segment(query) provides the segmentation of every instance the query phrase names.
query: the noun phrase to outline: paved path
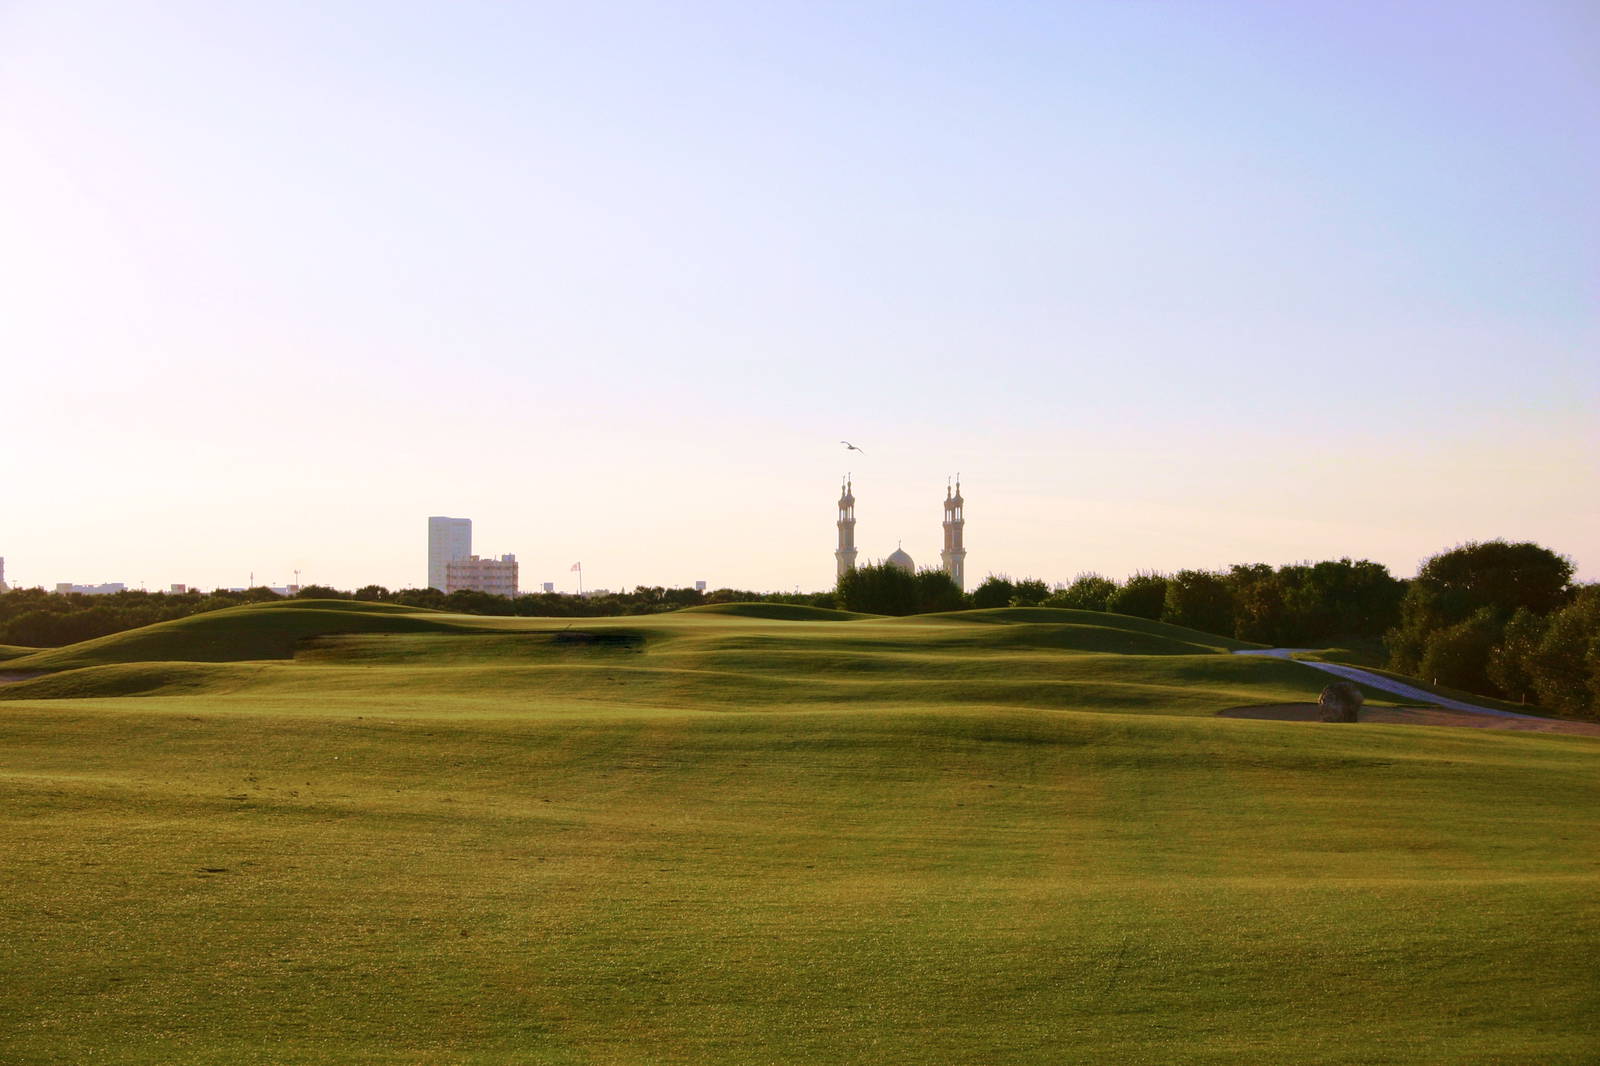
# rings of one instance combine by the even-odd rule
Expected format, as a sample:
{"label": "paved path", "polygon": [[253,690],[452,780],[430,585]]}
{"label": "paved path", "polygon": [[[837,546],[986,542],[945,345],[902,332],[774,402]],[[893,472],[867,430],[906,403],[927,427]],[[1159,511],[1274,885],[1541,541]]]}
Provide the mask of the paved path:
{"label": "paved path", "polygon": [[1302,665],[1417,702],[1453,710],[1513,719],[1550,720],[1539,716],[1493,709],[1435,694],[1419,687],[1359,668],[1335,663],[1292,659],[1292,653],[1306,649],[1273,648],[1269,649],[1234,651],[1239,655],[1260,655],[1298,662]]}

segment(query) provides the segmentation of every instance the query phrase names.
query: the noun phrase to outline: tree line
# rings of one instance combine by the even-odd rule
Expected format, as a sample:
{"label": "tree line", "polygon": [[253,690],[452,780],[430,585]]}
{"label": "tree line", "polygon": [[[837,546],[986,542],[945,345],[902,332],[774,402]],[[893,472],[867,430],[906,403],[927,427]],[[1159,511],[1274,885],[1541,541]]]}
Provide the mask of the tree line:
{"label": "tree line", "polygon": [[[299,590],[299,599],[342,598],[484,615],[558,617],[642,615],[726,602],[778,602],[895,615],[1013,606],[1040,606],[1120,613],[1275,646],[1323,646],[1351,640],[1381,641],[1389,670],[1458,689],[1581,715],[1600,715],[1600,584],[1575,585],[1571,559],[1536,544],[1495,541],[1463,544],[1429,558],[1411,581],[1394,578],[1382,564],[1348,558],[1288,565],[1242,564],[1223,570],[1141,571],[1121,582],[1090,572],[1059,588],[1041,579],[990,575],[968,595],[938,569],[909,573],[885,564],[858,567],[824,593],[786,593],[637,586],[632,591],[585,596],[543,592],[511,598],[473,591],[394,590],[371,584],[350,592],[314,585]],[[59,646],[206,611],[282,598],[269,588],[178,593],[130,591],[98,596],[19,589],[0,594],[0,644],[40,647]]]}
{"label": "tree line", "polygon": [[1151,619],[1260,643],[1291,645],[1328,637],[1378,636],[1397,623],[1406,583],[1391,576],[1382,564],[1347,559],[1274,567],[1264,564],[1236,565],[1225,571],[1184,569],[1171,574],[1140,571],[1121,583],[1098,573],[1080,574],[1071,584],[1054,589],[1043,579],[990,575],[967,597],[940,571],[928,570],[912,575],[886,564],[864,567],[842,577],[837,588],[838,605],[853,610],[893,615],[957,609],[1042,606],[1115,613]]}
{"label": "tree line", "polygon": [[1054,589],[1042,579],[990,575],[966,597],[939,571],[908,574],[885,564],[861,568],[841,579],[835,593],[839,607],[871,613],[906,614],[974,607],[1057,607],[1131,615],[1273,646],[1308,647],[1362,640],[1379,644],[1388,670],[1470,693],[1538,705],[1569,714],[1600,716],[1600,584],[1574,584],[1572,560],[1538,544],[1496,541],[1466,543],[1429,558],[1411,581],[1395,578],[1382,564],[1349,558],[1291,565],[1239,564],[1222,571],[1187,569],[1172,573],[1138,572],[1121,583],[1098,573],[1083,573],[1067,586]]}
{"label": "tree line", "polygon": [[[285,598],[268,587],[241,590],[192,591],[181,593],[128,590],[100,595],[78,593],[60,594],[37,588],[9,590],[0,595],[0,644],[30,647],[57,647],[205,612],[252,603],[279,601]],[[555,592],[523,595],[513,598],[462,589],[448,595],[434,588],[393,590],[370,584],[352,592],[314,585],[301,588],[295,599],[343,599],[390,603],[480,615],[556,617],[597,617],[659,613],[696,605],[732,602],[774,602],[833,605],[832,594],[761,593],[727,588],[706,592],[691,588],[637,587],[632,591],[579,597]]]}

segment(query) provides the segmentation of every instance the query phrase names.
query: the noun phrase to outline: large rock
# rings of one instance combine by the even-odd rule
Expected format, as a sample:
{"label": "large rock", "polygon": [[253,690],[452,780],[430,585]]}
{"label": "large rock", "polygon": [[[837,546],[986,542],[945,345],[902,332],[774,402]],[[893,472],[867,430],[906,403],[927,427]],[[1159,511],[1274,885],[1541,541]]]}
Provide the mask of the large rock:
{"label": "large rock", "polygon": [[1318,703],[1321,712],[1319,720],[1325,722],[1357,722],[1364,698],[1358,687],[1351,682],[1341,681],[1327,685],[1321,692]]}

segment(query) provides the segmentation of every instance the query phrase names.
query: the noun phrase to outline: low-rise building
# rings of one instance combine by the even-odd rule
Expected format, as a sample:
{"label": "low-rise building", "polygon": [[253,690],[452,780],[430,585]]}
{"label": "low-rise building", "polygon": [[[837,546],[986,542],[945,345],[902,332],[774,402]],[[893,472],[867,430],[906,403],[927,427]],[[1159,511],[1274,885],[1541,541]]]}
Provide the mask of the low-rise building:
{"label": "low-rise building", "polygon": [[461,590],[469,590],[510,597],[516,596],[518,587],[518,565],[514,555],[506,554],[497,559],[470,555],[464,559],[450,560],[445,565],[445,593],[449,593]]}
{"label": "low-rise building", "polygon": [[126,587],[124,583],[117,582],[94,585],[81,585],[68,582],[57,583],[54,590],[56,594],[109,595],[125,591]]}

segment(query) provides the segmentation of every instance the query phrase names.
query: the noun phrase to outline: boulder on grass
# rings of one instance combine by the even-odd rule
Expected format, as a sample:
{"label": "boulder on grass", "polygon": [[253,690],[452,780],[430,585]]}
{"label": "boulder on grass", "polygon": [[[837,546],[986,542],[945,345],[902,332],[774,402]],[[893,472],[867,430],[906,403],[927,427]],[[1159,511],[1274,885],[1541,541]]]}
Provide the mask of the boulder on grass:
{"label": "boulder on grass", "polygon": [[1341,681],[1330,684],[1323,689],[1318,700],[1320,711],[1319,720],[1325,722],[1357,722],[1364,698],[1358,687],[1351,682]]}

